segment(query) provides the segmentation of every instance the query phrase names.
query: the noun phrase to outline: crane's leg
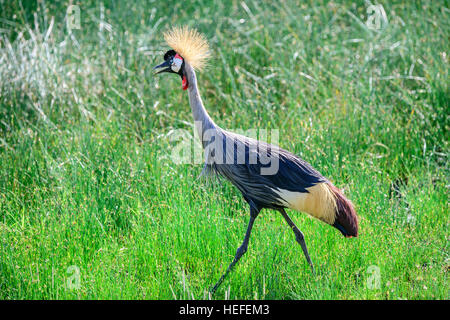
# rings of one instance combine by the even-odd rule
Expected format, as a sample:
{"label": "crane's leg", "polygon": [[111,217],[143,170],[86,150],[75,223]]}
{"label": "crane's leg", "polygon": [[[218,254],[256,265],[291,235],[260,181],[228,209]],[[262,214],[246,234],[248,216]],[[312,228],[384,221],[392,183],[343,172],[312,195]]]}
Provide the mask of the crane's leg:
{"label": "crane's leg", "polygon": [[242,244],[237,250],[236,254],[233,260],[230,264],[225,272],[211,290],[211,293],[214,294],[217,289],[221,284],[225,278],[242,256],[246,253],[251,232],[254,222],[256,218],[260,211],[256,209],[251,206],[250,207],[250,218],[246,233]]}
{"label": "crane's leg", "polygon": [[295,235],[296,239],[296,240],[301,246],[305,256],[308,262],[312,269],[313,273],[315,273],[314,267],[309,255],[303,234],[297,227],[287,214],[284,208],[279,209],[279,210],[288,224],[292,229]]}

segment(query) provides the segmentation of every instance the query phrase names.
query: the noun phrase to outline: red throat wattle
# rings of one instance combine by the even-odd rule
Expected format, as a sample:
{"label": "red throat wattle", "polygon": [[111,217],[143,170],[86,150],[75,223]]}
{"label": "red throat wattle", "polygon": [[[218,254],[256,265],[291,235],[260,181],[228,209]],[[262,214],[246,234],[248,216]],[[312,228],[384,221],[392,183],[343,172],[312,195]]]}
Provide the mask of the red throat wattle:
{"label": "red throat wattle", "polygon": [[185,75],[183,75],[182,82],[182,89],[185,90],[188,88],[188,83]]}

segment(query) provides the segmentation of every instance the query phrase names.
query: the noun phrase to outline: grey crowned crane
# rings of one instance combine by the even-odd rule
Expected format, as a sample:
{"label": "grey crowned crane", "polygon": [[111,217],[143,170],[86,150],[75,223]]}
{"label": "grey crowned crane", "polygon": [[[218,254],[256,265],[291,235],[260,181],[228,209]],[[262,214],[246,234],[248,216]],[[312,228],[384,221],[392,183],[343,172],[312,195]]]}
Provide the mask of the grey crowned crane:
{"label": "grey crowned crane", "polygon": [[300,244],[307,261],[314,272],[313,265],[309,255],[303,234],[284,210],[287,208],[306,213],[336,228],[346,237],[356,237],[358,233],[358,220],[352,203],[329,180],[324,177],[308,163],[295,155],[276,146],[224,130],[214,123],[208,114],[202,102],[199,92],[195,70],[201,70],[209,56],[209,46],[203,35],[187,27],[175,27],[163,35],[171,49],[164,54],[164,62],[153,69],[160,69],[157,73],[165,72],[178,74],[181,78],[183,90],[187,90],[197,132],[201,138],[205,154],[205,169],[227,179],[239,189],[250,208],[250,218],[242,245],[238,248],[233,260],[211,291],[215,292],[226,276],[247,250],[252,227],[261,209],[267,208],[279,211],[295,234],[296,241]]}

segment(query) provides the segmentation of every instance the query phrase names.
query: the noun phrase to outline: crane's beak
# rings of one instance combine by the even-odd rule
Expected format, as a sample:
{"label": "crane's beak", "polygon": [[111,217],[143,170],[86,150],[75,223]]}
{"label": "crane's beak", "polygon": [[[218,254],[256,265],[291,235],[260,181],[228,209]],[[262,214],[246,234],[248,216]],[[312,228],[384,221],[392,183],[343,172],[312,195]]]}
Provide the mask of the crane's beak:
{"label": "crane's beak", "polygon": [[[171,68],[170,67],[170,63],[168,59],[167,61],[166,61],[159,65],[154,67],[153,70],[160,69],[159,71],[154,73],[154,74],[158,74],[164,72],[172,72]],[[163,69],[160,68],[165,68]]]}

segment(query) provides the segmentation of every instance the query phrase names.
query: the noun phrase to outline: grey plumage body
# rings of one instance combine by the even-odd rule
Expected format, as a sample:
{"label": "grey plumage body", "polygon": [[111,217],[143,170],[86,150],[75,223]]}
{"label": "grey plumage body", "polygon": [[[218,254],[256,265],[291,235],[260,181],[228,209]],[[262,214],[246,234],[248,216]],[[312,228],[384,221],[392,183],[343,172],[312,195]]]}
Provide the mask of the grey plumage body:
{"label": "grey plumage body", "polygon": [[[201,141],[205,151],[205,165],[209,171],[214,171],[234,184],[241,192],[247,202],[259,210],[263,208],[272,208],[276,209],[284,207],[286,204],[276,191],[280,189],[296,192],[307,192],[306,189],[317,183],[328,181],[306,162],[289,152],[271,144],[225,130],[217,126],[208,114],[204,107],[198,91],[196,75],[192,67],[186,62],[185,68],[189,83],[189,99],[198,135],[202,137]],[[276,174],[264,174],[264,170],[269,171],[269,166],[276,163]]]}

